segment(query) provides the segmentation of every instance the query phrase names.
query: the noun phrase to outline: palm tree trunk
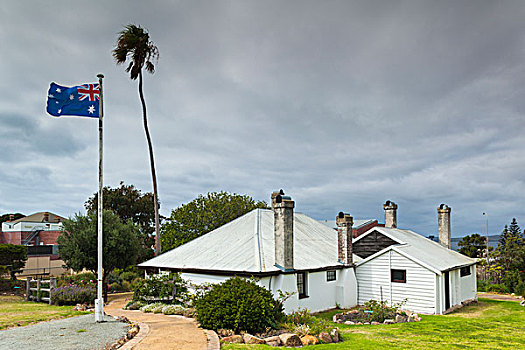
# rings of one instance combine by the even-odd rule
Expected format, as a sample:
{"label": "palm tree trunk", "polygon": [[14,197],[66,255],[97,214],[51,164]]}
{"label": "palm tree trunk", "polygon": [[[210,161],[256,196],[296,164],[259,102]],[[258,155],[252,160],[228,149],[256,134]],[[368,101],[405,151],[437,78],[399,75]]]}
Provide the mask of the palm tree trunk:
{"label": "palm tree trunk", "polygon": [[159,255],[161,252],[159,213],[158,197],[156,176],[154,160],[153,148],[148,126],[146,109],[146,105],[143,93],[142,84],[142,70],[139,73],[139,93],[142,105],[143,113],[143,119],[144,127],[148,144],[150,160],[151,173],[152,177],[153,189],[154,212],[155,218],[155,256]]}

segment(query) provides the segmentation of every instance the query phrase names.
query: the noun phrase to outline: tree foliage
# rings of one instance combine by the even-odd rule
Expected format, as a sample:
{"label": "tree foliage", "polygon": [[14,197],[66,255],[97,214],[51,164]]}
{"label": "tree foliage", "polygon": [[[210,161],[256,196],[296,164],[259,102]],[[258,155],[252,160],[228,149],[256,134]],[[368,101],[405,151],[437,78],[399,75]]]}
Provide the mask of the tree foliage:
{"label": "tree foliage", "polygon": [[227,192],[222,191],[220,192],[211,192],[205,195],[200,195],[192,201],[177,208],[172,211],[170,216],[162,227],[162,238],[163,250],[167,251],[190,241],[215,229],[245,214],[254,209],[259,208],[265,209],[269,207],[265,201],[256,201],[248,195],[231,194]]}
{"label": "tree foliage", "polygon": [[[153,234],[155,230],[154,226],[155,218],[153,203],[153,194],[149,192],[143,193],[133,185],[125,185],[124,182],[120,182],[120,186],[113,188],[106,186],[103,190],[103,203],[104,209],[108,209],[114,212],[124,222],[131,220],[140,227],[140,235],[139,240],[142,248],[139,250],[138,262],[142,262],[153,257],[153,251],[154,239]],[[92,214],[97,212],[98,204],[98,193],[96,193],[85,202],[85,207],[88,212]]]}
{"label": "tree foliage", "polygon": [[[64,221],[64,230],[57,240],[59,247],[59,254],[67,267],[76,271],[89,270],[95,273],[97,272],[97,217],[96,213],[88,213],[88,215],[76,214],[74,218]],[[135,264],[139,253],[139,227],[130,220],[124,222],[115,214],[109,210],[103,210],[103,276],[104,286],[107,286],[107,277],[114,268],[125,268],[130,265]],[[106,294],[107,290],[104,288]]]}
{"label": "tree foliage", "polygon": [[0,216],[0,223],[2,223],[10,220],[10,216],[13,215],[13,220],[16,220],[24,217],[26,216],[20,213],[16,213],[12,214],[11,213],[7,213]]}
{"label": "tree foliage", "polygon": [[496,276],[497,282],[503,282],[509,291],[518,293],[525,294],[525,236],[521,230],[515,218],[513,218],[509,226],[506,225],[501,235],[497,247],[491,255],[491,263],[489,269],[493,276]]}
{"label": "tree foliage", "polygon": [[9,271],[12,279],[16,279],[16,271],[24,267],[27,260],[28,250],[26,246],[10,244],[0,244],[0,266],[4,268]]}
{"label": "tree foliage", "polygon": [[459,248],[460,246],[459,252],[463,254],[472,258],[482,258],[484,250],[486,250],[487,243],[487,239],[479,234],[475,232],[474,234],[465,236],[458,243]]}

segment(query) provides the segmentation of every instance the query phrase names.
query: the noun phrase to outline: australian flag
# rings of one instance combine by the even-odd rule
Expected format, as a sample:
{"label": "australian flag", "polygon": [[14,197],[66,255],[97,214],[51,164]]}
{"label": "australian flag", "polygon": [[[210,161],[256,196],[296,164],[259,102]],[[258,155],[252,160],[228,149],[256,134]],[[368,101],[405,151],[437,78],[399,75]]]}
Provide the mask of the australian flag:
{"label": "australian flag", "polygon": [[99,85],[98,83],[91,83],[78,86],[69,87],[61,86],[53,82],[51,82],[49,92],[48,90],[47,111],[50,115],[57,117],[65,115],[81,116],[97,118],[99,117],[99,100],[100,96]]}

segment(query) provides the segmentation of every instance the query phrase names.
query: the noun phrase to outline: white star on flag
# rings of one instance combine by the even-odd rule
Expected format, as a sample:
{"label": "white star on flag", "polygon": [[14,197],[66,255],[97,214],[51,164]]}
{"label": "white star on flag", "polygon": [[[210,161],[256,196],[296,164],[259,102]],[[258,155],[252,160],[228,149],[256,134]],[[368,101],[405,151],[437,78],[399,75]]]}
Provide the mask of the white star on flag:
{"label": "white star on flag", "polygon": [[88,112],[91,114],[93,114],[95,110],[95,109],[94,105],[92,105],[88,108]]}
{"label": "white star on flag", "polygon": [[59,87],[58,89],[57,87],[56,92],[61,93],[61,89]]}
{"label": "white star on flag", "polygon": [[49,98],[54,98],[54,95],[50,94],[49,93]]}
{"label": "white star on flag", "polygon": [[61,109],[58,109],[58,113],[60,114],[61,113]]}
{"label": "white star on flag", "polygon": [[72,93],[69,98],[71,99],[69,100],[73,100],[74,99],[74,95]]}

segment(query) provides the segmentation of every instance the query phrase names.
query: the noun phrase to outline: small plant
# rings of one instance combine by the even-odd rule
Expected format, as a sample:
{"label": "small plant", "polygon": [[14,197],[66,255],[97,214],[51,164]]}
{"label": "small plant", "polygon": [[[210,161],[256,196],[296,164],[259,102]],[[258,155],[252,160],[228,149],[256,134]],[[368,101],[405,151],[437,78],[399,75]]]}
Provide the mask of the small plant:
{"label": "small plant", "polygon": [[143,301],[135,301],[131,300],[133,301],[128,302],[124,309],[129,310],[138,310],[142,307],[146,305],[147,304]]}
{"label": "small plant", "polygon": [[77,333],[81,333],[86,332],[86,329],[81,329],[77,330]]}
{"label": "small plant", "polygon": [[333,328],[329,321],[319,318],[314,316],[309,313],[308,309],[299,309],[286,317],[286,322],[284,326],[285,328],[294,333],[299,332],[303,333],[313,335],[317,335],[322,332],[329,332]]}
{"label": "small plant", "polygon": [[300,325],[295,325],[295,327],[293,329],[293,333],[294,333],[301,337],[305,335],[310,334],[310,326],[309,326],[305,324],[298,324]]}
{"label": "small plant", "polygon": [[174,303],[182,303],[185,298],[187,291],[187,286],[184,280],[180,276],[179,274],[171,274],[167,275],[154,275],[138,282],[135,289],[133,300],[161,300]]}
{"label": "small plant", "polygon": [[141,307],[140,308],[141,311],[147,313],[160,313],[162,312],[162,308],[166,305],[165,304],[159,303],[150,303],[152,304],[147,304]]}
{"label": "small plant", "polygon": [[185,308],[179,305],[167,305],[162,308],[162,313],[166,315],[184,315],[184,314],[186,310]]}
{"label": "small plant", "polygon": [[372,322],[374,321],[383,323],[385,319],[394,319],[396,315],[408,300],[406,299],[399,303],[394,304],[390,306],[387,305],[387,301],[379,301],[372,299],[364,303],[365,312],[368,316],[368,322]]}
{"label": "small plant", "polygon": [[93,304],[96,297],[96,292],[94,287],[82,287],[73,285],[71,286],[65,286],[56,288],[51,291],[51,300],[52,304],[59,305],[64,305],[89,304]]}

